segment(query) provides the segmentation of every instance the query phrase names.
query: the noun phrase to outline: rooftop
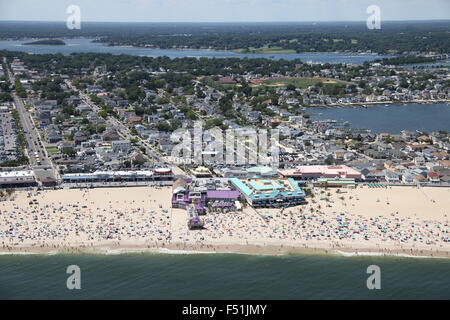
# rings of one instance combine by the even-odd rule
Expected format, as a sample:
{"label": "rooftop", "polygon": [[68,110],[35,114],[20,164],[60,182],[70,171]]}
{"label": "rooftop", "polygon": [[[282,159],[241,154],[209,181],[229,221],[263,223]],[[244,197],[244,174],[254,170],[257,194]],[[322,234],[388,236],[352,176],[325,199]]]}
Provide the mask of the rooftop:
{"label": "rooftop", "polygon": [[278,197],[288,197],[297,196],[304,197],[306,193],[299,187],[297,182],[291,178],[287,179],[255,179],[243,180],[236,178],[231,178],[230,181],[237,189],[247,197],[254,199],[272,199]]}
{"label": "rooftop", "polygon": [[0,178],[18,177],[27,177],[34,176],[33,171],[12,171],[10,172],[0,172]]}

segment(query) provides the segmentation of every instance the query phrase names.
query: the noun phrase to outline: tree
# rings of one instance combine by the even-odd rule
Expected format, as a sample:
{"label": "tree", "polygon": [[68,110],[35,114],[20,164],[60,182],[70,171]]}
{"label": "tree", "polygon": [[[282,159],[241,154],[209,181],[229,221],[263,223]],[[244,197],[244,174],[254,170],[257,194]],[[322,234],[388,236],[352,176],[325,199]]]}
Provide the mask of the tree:
{"label": "tree", "polygon": [[290,83],[286,86],[286,90],[291,91],[295,91],[296,88],[294,84]]}
{"label": "tree", "polygon": [[61,150],[62,154],[68,155],[66,156],[72,157],[76,155],[76,151],[73,148],[69,147],[65,147]]}
{"label": "tree", "polygon": [[197,120],[198,118],[194,111],[190,110],[186,113],[186,115],[187,119],[192,120]]}
{"label": "tree", "polygon": [[0,102],[8,102],[13,100],[13,99],[10,93],[5,92],[1,92],[3,93],[0,93]]}

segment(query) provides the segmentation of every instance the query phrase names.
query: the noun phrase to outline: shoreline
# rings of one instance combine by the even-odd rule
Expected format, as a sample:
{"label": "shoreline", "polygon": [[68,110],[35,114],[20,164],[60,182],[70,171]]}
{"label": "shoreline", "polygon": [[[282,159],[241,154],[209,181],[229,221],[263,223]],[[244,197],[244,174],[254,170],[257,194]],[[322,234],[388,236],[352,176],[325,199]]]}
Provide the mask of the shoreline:
{"label": "shoreline", "polygon": [[140,244],[111,245],[111,244],[100,244],[90,247],[81,246],[45,247],[23,246],[12,247],[10,252],[4,248],[0,248],[0,256],[11,255],[52,255],[75,254],[84,254],[117,255],[139,253],[164,254],[170,255],[175,254],[234,254],[268,256],[277,256],[281,257],[293,255],[312,255],[354,257],[390,257],[413,258],[430,259],[434,258],[445,259],[450,259],[450,251],[441,250],[420,249],[412,250],[412,248],[394,248],[390,249],[374,248],[360,246],[350,247],[315,246],[307,247],[296,245],[271,244],[262,246],[258,244],[204,244],[200,245],[196,244],[174,243],[163,244],[154,246],[150,245]]}
{"label": "shoreline", "polygon": [[392,101],[372,102],[368,102],[360,103],[362,102],[348,103],[325,104],[313,104],[306,106],[302,106],[305,108],[328,107],[360,107],[367,108],[373,105],[374,106],[387,104],[390,105],[395,105],[412,104],[416,103],[417,104],[441,104],[439,103],[450,104],[450,99],[438,99],[436,100],[426,100],[404,101]]}
{"label": "shoreline", "polygon": [[[247,53],[243,53],[235,52],[235,50],[242,50],[240,49],[230,49],[208,48],[169,48],[151,47],[132,45],[115,45],[108,42],[94,41],[99,39],[95,37],[77,37],[65,37],[61,37],[61,39],[70,40],[76,40],[80,39],[85,40],[91,40],[90,42],[94,43],[108,47],[131,48],[142,49],[165,50],[177,50],[181,51],[186,50],[186,51],[190,50],[194,51],[197,50],[219,52],[229,52],[237,54],[260,54],[265,55],[302,54],[341,54],[348,55],[371,56],[377,56],[396,57],[400,55],[394,55],[379,53],[355,52],[333,51],[304,51],[299,53],[295,52],[289,53],[282,52],[256,53],[249,52]],[[9,38],[0,38],[0,41],[23,41],[41,39],[43,38],[23,37],[25,38],[17,38],[13,39]]]}

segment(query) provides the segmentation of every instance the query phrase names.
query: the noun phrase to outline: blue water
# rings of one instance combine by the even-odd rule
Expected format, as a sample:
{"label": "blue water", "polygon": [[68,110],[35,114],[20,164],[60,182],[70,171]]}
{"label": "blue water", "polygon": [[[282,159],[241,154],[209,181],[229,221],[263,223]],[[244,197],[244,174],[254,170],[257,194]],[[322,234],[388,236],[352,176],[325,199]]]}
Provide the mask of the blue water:
{"label": "blue water", "polygon": [[372,105],[367,108],[357,107],[321,107],[309,108],[306,112],[312,115],[314,119],[331,119],[341,121],[349,121],[351,127],[358,128],[368,129],[375,133],[385,132],[388,133],[398,133],[402,130],[417,130],[427,132],[442,130],[450,131],[450,104],[445,103],[427,104],[410,103],[405,105],[404,104]]}
{"label": "blue water", "polygon": [[[6,255],[0,256],[0,299],[450,299],[450,260],[440,259],[419,259],[384,257],[349,257],[314,255],[302,255],[275,257],[267,256],[207,254],[194,255],[133,254],[115,255],[81,255]],[[371,129],[375,132],[398,132],[403,129],[431,131],[441,129],[450,131],[450,106],[446,104],[429,105],[409,104],[410,105],[376,106],[368,108],[312,108],[306,111],[319,117],[350,121],[352,126]],[[361,63],[383,57],[375,56],[327,53],[279,54],[239,54],[223,51],[199,50],[168,50],[104,46],[100,44],[92,43],[87,39],[65,40],[68,46],[23,46],[21,41],[0,41],[0,50],[4,49],[34,53],[55,53],[92,52],[146,56],[191,57],[262,57],[274,59],[300,59],[304,61],[340,63]],[[380,266],[382,274],[381,280],[382,290],[368,290],[366,286],[366,268],[373,264]],[[66,267],[75,264],[81,268],[81,290],[67,290],[66,285]]]}
{"label": "blue water", "polygon": [[[145,253],[145,254],[100,255],[58,255],[0,256],[0,299],[450,299],[450,259],[428,259],[385,257],[352,257],[313,255],[267,256],[212,254],[174,255]],[[66,286],[67,277],[66,270],[68,265],[78,265],[81,269],[81,290],[68,290]],[[369,265],[378,265],[381,269],[381,290],[368,290],[366,285],[367,275],[366,270]]]}
{"label": "blue water", "polygon": [[449,67],[450,65],[450,59],[446,59],[448,60],[441,60],[436,62],[428,63],[415,64],[407,65],[403,65],[398,67],[405,68],[418,68],[429,69],[433,69],[433,67],[439,67],[444,66]]}
{"label": "blue water", "polygon": [[153,57],[166,56],[170,58],[189,57],[194,57],[198,58],[202,57],[231,58],[259,58],[282,59],[288,60],[299,59],[304,62],[343,63],[361,64],[365,62],[386,57],[387,56],[369,55],[363,55],[340,53],[311,53],[289,54],[240,54],[229,51],[220,51],[201,49],[162,49],[140,48],[131,47],[107,46],[100,43],[95,43],[88,39],[64,39],[67,45],[63,46],[41,45],[24,45],[22,44],[30,41],[10,41],[4,40],[0,41],[0,50],[22,51],[28,53],[36,54],[53,53],[61,53],[67,55],[76,52],[89,52],[119,54],[124,54]]}

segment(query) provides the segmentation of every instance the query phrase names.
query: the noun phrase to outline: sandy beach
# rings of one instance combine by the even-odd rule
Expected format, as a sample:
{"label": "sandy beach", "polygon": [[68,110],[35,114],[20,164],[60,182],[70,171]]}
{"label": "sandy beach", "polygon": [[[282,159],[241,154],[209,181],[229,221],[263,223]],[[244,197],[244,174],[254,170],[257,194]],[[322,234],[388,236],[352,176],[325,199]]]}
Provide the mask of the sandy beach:
{"label": "sandy beach", "polygon": [[210,213],[204,217],[205,230],[188,231],[186,211],[179,209],[172,209],[170,203],[172,189],[168,187],[135,187],[131,188],[111,188],[35,191],[16,191],[13,199],[0,202],[0,251],[8,253],[91,252],[108,252],[163,249],[178,251],[223,252],[258,254],[283,254],[313,252],[322,253],[351,252],[396,255],[450,257],[449,227],[450,207],[450,188],[430,187],[426,188],[406,187],[373,188],[363,187],[342,190],[343,193],[337,193],[337,189],[314,189],[315,194],[306,205],[284,209],[253,209],[247,206],[242,212],[228,213]]}

